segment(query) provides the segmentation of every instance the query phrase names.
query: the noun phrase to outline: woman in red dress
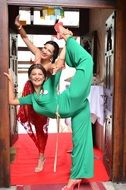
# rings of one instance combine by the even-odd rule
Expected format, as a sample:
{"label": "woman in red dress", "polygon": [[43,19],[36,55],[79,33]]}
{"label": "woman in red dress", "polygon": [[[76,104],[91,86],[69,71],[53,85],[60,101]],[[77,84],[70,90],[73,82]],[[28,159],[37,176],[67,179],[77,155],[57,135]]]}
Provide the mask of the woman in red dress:
{"label": "woman in red dress", "polygon": [[[20,106],[17,116],[17,118],[24,127],[26,130],[29,136],[31,137],[35,144],[38,149],[39,155],[37,167],[35,168],[35,172],[39,172],[43,170],[43,168],[45,160],[44,152],[47,141],[48,135],[48,128],[47,128],[49,120],[48,117],[41,115],[37,114],[30,105],[26,105],[24,106]],[[35,59],[34,62],[35,64],[40,63],[42,63],[43,67],[45,68],[48,74],[48,78],[49,77],[53,74],[51,73],[56,71],[53,69],[57,66],[56,65],[51,63],[55,63],[55,61],[59,53],[59,47],[57,43],[53,41],[49,41],[45,43],[43,48],[41,50],[32,43],[29,39],[26,33],[19,20],[19,16],[17,16],[15,20],[15,24],[17,27],[18,31],[22,38],[25,43],[31,52],[35,55]],[[34,90],[30,82],[31,81],[27,81],[24,87],[22,95],[25,96],[33,92]],[[64,59],[61,59],[62,53],[62,51],[59,56],[60,68],[61,69],[63,68],[65,63]],[[34,133],[33,127],[34,126],[35,131]]]}

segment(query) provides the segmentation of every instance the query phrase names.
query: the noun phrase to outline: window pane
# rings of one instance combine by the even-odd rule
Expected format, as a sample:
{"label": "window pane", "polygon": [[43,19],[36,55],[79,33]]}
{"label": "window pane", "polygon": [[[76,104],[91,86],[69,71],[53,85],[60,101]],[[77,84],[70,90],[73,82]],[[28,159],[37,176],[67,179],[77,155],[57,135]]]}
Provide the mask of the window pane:
{"label": "window pane", "polygon": [[20,20],[25,20],[26,22],[26,24],[30,24],[30,10],[19,10]]}
{"label": "window pane", "polygon": [[45,19],[42,19],[40,16],[40,11],[34,11],[34,22],[33,20],[34,25],[54,25],[55,24],[55,20],[54,19],[50,19],[50,16],[45,16]]}
{"label": "window pane", "polygon": [[29,51],[18,51],[18,61],[30,61],[31,59],[34,60],[34,55]]}
{"label": "window pane", "polygon": [[64,14],[64,18],[60,19],[60,21],[62,21],[65,27],[66,26],[74,26],[79,27],[79,11],[65,11]]}
{"label": "window pane", "polygon": [[[64,26],[70,26],[79,27],[79,10],[68,10],[70,11],[65,10],[64,12],[64,16],[62,19],[61,16],[58,16],[58,19],[63,22]],[[53,15],[49,16],[45,16],[45,19],[42,19],[40,16],[40,10],[34,10],[33,23],[35,25],[54,25],[56,20],[56,16]],[[31,15],[30,14],[30,10],[20,10],[19,12],[20,16],[20,20],[25,20],[26,22],[26,24],[30,24]]]}
{"label": "window pane", "polygon": [[[43,47],[44,44],[48,41],[52,40],[57,42],[60,48],[64,47],[65,43],[63,39],[62,40],[58,40],[55,36],[49,35],[28,35],[28,37],[33,43],[36,47]],[[18,35],[18,47],[28,47],[26,45],[19,34]]]}

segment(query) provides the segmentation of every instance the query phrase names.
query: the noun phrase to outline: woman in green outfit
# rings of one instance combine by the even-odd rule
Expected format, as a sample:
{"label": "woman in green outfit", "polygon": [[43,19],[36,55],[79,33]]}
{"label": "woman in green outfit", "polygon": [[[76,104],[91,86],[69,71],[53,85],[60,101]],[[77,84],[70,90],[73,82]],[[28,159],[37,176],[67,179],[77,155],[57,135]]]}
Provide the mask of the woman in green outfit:
{"label": "woman in green outfit", "polygon": [[[70,86],[59,95],[56,90],[59,79],[58,73],[46,81],[43,86],[44,90],[40,91],[40,84],[39,87],[39,93],[38,91],[25,97],[22,97],[18,99],[15,99],[10,88],[10,104],[16,105],[20,104],[23,105],[28,104],[32,104],[34,109],[37,113],[45,115],[52,118],[56,118],[57,111],[61,118],[66,118],[71,117],[72,125],[72,139],[73,143],[72,160],[72,165],[70,177],[67,186],[63,187],[62,190],[70,190],[74,189],[74,186],[78,184],[78,190],[81,179],[86,178],[91,178],[93,175],[93,153],[92,132],[91,127],[90,114],[89,103],[87,98],[89,94],[92,80],[93,63],[91,55],[78,44],[72,36],[65,34],[65,30],[62,26],[63,30],[59,31],[61,37],[66,40],[66,57],[65,57],[67,65],[76,69],[76,73],[72,79]],[[9,75],[6,72],[5,75],[8,76],[10,82],[9,83],[11,87],[12,82]]]}

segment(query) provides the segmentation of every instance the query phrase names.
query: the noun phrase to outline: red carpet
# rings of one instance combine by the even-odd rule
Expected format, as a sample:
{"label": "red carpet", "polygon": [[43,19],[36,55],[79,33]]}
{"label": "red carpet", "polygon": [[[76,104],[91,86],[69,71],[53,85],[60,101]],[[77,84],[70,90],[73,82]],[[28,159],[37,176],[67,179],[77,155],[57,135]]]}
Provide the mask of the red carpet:
{"label": "red carpet", "polygon": [[[11,165],[11,185],[26,185],[33,184],[31,185],[40,184],[57,184],[66,183],[69,177],[69,174],[71,165],[71,161],[70,154],[66,152],[72,148],[71,139],[71,134],[69,133],[60,133],[59,136],[58,158],[57,166],[57,170],[54,174],[53,170],[54,158],[55,150],[56,134],[49,134],[48,142],[46,148],[45,154],[46,158],[45,166],[43,171],[39,173],[34,173],[34,169],[37,163],[38,152],[33,142],[28,135],[19,135],[19,138],[15,145],[16,149],[16,157],[14,161]],[[106,171],[102,161],[102,154],[100,150],[94,149],[95,157],[95,171],[94,178],[89,179],[88,181],[91,182],[96,182],[107,181],[110,179],[109,178]]]}

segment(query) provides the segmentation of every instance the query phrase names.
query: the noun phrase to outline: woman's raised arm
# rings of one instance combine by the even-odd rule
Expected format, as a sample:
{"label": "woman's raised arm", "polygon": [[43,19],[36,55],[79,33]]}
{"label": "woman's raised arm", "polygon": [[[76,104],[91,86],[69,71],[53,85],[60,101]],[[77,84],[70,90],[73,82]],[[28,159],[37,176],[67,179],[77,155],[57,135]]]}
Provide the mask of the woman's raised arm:
{"label": "woman's raised arm", "polygon": [[4,73],[4,75],[8,78],[9,84],[9,104],[12,105],[19,105],[20,104],[18,98],[15,97],[14,89],[14,85],[12,75],[10,70],[9,69],[9,73]]}
{"label": "woman's raised arm", "polygon": [[19,18],[19,14],[15,19],[15,24],[17,27],[19,33],[21,37],[31,52],[35,55],[39,53],[40,53],[40,49],[33,44],[29,39],[26,32],[21,24]]}
{"label": "woman's raised arm", "polygon": [[57,73],[58,71],[63,69],[64,67],[65,69],[65,61],[66,51],[66,47],[64,46],[61,51],[56,61],[55,62],[55,66],[53,70],[53,74]]}

